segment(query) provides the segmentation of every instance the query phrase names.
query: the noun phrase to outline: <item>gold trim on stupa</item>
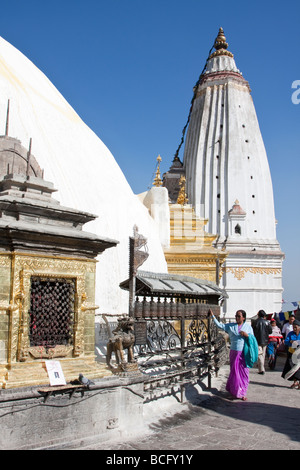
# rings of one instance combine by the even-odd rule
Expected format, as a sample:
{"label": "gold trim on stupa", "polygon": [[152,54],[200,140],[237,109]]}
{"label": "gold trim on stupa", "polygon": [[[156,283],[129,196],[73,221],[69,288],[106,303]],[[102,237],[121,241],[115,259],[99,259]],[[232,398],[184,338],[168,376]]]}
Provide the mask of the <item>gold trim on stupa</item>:
{"label": "gold trim on stupa", "polygon": [[158,187],[162,186],[162,181],[160,173],[160,166],[161,160],[162,160],[160,155],[158,155],[157,160],[157,168],[155,177],[153,182],[153,186]]}
{"label": "gold trim on stupa", "polygon": [[186,180],[185,176],[182,175],[180,178],[179,183],[180,188],[177,200],[177,204],[184,205],[188,203],[188,199],[186,193]]}
{"label": "gold trim on stupa", "polygon": [[[178,203],[176,204],[170,204],[170,246],[164,249],[164,251],[169,273],[190,276],[196,278],[205,279],[215,283],[218,274],[220,279],[223,273],[222,266],[228,254],[226,251],[219,251],[213,245],[217,235],[211,234],[205,231],[204,228],[208,220],[197,216],[193,207],[188,204],[182,205]],[[217,263],[219,263],[220,268],[217,275]]]}

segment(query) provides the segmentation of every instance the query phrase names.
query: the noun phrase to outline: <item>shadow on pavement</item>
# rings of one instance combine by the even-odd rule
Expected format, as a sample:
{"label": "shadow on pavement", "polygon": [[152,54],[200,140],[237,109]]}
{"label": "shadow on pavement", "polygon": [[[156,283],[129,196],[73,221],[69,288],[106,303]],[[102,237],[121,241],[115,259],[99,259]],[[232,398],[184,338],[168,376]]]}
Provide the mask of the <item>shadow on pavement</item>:
{"label": "shadow on pavement", "polygon": [[[195,400],[195,392],[191,388],[186,392],[186,397],[189,401],[190,405],[193,410],[197,407],[199,411],[210,410],[229,419],[233,419],[251,423],[267,427],[274,432],[283,434],[287,436],[292,440],[298,442],[300,441],[300,392],[296,390],[292,391],[293,395],[289,397],[289,404],[280,404],[272,403],[272,392],[262,395],[262,401],[252,400],[244,401],[231,398],[229,393],[225,390],[209,389],[209,395],[203,395],[199,404]],[[251,386],[281,389],[287,390],[287,386],[278,384],[255,381],[251,380]],[[290,398],[295,398],[295,403],[299,402],[299,408],[294,406],[290,406]],[[281,399],[284,401],[284,394]]]}

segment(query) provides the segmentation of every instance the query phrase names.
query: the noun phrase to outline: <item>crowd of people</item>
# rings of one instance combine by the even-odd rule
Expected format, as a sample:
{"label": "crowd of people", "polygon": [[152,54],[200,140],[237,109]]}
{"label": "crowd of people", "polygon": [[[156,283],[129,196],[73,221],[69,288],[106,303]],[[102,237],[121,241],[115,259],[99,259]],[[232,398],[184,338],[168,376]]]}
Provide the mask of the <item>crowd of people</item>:
{"label": "crowd of people", "polygon": [[243,310],[237,310],[235,317],[236,321],[229,323],[222,323],[209,310],[209,315],[217,326],[228,334],[230,343],[230,371],[226,386],[226,389],[232,397],[247,400],[247,392],[249,384],[249,369],[255,364],[257,364],[258,374],[265,374],[266,355],[270,369],[274,369],[278,351],[286,352],[286,361],[282,373],[284,379],[292,382],[291,388],[296,388],[300,389],[300,321],[296,319],[294,314],[291,314],[288,321],[282,325],[274,317],[267,321],[267,316],[264,310],[260,310],[255,317],[251,319],[251,324],[246,322],[246,312]]}

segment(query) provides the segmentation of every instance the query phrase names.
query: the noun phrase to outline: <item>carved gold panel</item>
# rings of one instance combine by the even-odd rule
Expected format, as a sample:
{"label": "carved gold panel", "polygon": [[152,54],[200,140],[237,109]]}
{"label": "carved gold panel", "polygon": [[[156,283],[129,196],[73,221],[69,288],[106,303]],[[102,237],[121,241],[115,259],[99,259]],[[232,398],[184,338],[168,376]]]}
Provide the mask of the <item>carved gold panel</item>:
{"label": "carved gold panel", "polygon": [[249,272],[253,274],[268,274],[266,275],[275,274],[280,274],[282,270],[279,268],[256,267],[224,267],[222,268],[223,272],[231,273],[235,276],[234,277],[240,280],[244,278],[246,273]]}
{"label": "carved gold panel", "polygon": [[[95,261],[67,258],[53,258],[45,256],[12,253],[10,262],[11,268],[11,274],[10,303],[6,307],[10,316],[9,327],[8,350],[8,363],[18,361],[24,361],[36,359],[46,358],[50,359],[54,357],[77,357],[84,354],[84,318],[87,312],[94,310],[97,308],[93,303],[87,301],[87,296],[85,290],[85,279],[87,273],[95,273]],[[74,329],[73,346],[68,346],[59,345],[54,348],[47,350],[42,347],[30,347],[29,334],[29,321],[31,278],[33,276],[44,278],[60,278],[73,279],[75,282],[75,308]],[[8,261],[0,257],[0,264]]]}

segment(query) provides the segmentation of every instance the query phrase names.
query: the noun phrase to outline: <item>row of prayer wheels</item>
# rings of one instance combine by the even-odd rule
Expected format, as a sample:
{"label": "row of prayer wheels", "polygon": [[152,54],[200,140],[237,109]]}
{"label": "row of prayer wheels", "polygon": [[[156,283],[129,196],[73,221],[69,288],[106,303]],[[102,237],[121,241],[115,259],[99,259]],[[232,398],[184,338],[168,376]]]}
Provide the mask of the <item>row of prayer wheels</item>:
{"label": "row of prayer wheels", "polygon": [[198,301],[182,302],[178,299],[169,299],[165,298],[164,300],[159,298],[156,301],[153,297],[148,301],[144,296],[144,300],[136,299],[134,307],[134,318],[159,318],[164,317],[168,318],[189,317],[195,317],[199,316],[206,317],[210,307],[217,316],[219,313],[219,306],[215,305],[207,304],[206,301]]}

